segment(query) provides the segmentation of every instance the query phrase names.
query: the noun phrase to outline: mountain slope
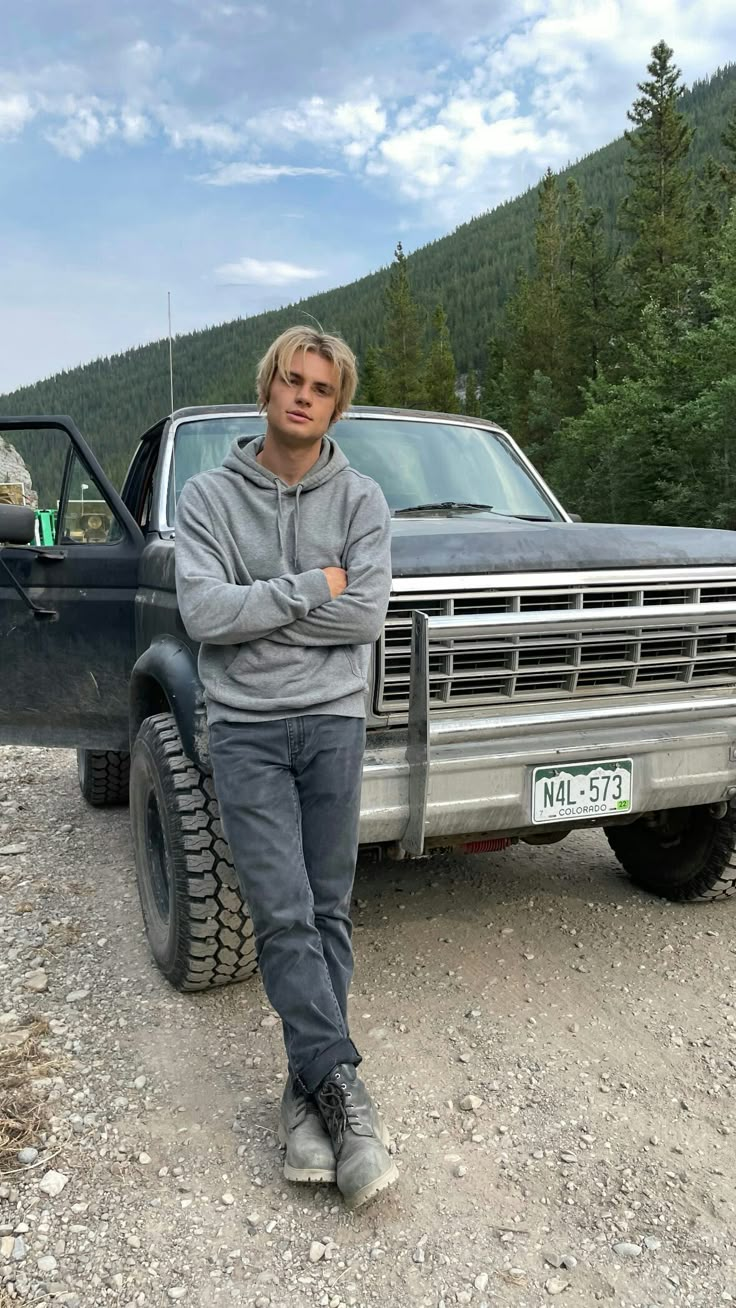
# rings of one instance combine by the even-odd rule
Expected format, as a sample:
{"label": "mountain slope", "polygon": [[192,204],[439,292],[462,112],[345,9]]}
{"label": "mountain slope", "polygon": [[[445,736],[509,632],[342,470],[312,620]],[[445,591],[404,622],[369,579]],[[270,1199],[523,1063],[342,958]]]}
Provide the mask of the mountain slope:
{"label": "mountain slope", "polygon": [[[528,267],[532,256],[537,202],[534,188],[409,255],[409,268],[415,295],[428,314],[439,299],[446,308],[458,369],[481,368],[485,344],[521,269]],[[252,400],[255,363],[271,339],[286,326],[313,314],[327,330],[340,331],[362,357],[367,347],[380,341],[386,268],[348,285],[315,295],[287,307],[175,338],[175,401],[177,405]],[[95,446],[113,479],[120,481],[139,432],[169,410],[168,343],[162,340],[106,359],[101,359],[0,397],[0,413],[68,412]],[[736,64],[721,70],[686,93],[681,104],[696,129],[690,160],[696,171],[708,153],[721,156],[720,136],[736,99]],[[585,204],[601,206],[610,231],[627,184],[624,165],[628,147],[623,136],[563,171],[560,177],[574,176],[582,188]]]}

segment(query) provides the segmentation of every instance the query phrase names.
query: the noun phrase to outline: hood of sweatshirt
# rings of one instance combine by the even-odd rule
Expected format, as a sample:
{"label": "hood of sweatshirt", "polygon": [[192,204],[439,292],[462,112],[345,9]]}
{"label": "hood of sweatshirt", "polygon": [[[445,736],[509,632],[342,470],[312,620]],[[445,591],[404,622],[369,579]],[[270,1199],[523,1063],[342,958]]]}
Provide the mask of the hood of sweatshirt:
{"label": "hood of sweatshirt", "polygon": [[[324,436],[319,458],[299,482],[289,485],[257,461],[257,456],[263,449],[265,436],[255,438],[243,437],[234,440],[224,462],[224,467],[239,474],[258,487],[275,497],[279,545],[294,571],[299,571],[299,530],[301,497],[323,485],[349,466],[348,460],[330,436]],[[286,520],[293,509],[293,531],[289,534],[286,529]]]}

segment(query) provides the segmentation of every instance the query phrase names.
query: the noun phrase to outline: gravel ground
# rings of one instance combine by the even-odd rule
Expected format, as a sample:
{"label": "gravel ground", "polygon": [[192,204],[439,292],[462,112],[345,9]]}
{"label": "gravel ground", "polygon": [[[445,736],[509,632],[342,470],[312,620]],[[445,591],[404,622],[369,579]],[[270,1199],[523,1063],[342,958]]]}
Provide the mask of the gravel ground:
{"label": "gravel ground", "polygon": [[279,1027],[257,980],[226,991],[183,997],[166,986],[149,958],[138,907],[126,812],[89,810],[79,795],[71,753],[0,749],[0,1308],[17,1303],[92,1308],[107,1304],[313,1308],[487,1305],[647,1308],[736,1302],[735,1150],[732,1132],[736,1070],[736,904],[675,907],[641,895],[623,879],[601,835],[588,833],[544,850],[521,845],[503,855],[360,867],[356,881],[353,1033],[364,1054],[363,1072],[394,1134],[400,1184],[352,1216],[333,1187],[294,1187],[283,1181],[275,1132],[284,1065]]}

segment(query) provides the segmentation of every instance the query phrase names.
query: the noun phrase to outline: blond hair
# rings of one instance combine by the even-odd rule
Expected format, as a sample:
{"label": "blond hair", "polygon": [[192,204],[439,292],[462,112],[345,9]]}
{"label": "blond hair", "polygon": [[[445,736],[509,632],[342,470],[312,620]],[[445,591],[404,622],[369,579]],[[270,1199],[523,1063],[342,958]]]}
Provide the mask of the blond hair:
{"label": "blond hair", "polygon": [[256,376],[258,400],[262,408],[268,403],[272,383],[277,371],[283,380],[288,383],[294,355],[297,351],[315,352],[335,366],[338,378],[333,422],[350,407],[358,382],[356,358],[347,343],[338,336],[322,332],[309,327],[295,326],[284,331],[271,345],[259,363]]}

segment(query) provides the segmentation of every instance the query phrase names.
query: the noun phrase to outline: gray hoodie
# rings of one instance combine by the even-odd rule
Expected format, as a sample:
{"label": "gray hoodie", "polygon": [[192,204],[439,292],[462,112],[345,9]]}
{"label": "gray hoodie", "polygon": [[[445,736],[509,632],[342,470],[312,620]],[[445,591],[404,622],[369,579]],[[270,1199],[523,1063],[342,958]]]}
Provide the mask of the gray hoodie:
{"label": "gray hoodie", "polygon": [[[333,440],[325,436],[319,458],[300,483],[290,486],[255,460],[265,438],[235,440],[222,466],[193,477],[184,486],[177,508],[175,549],[177,593],[182,620],[191,638],[200,642],[199,673],[205,689],[209,721],[262,721],[296,715],[320,713],[364,717],[370,649],[383,628],[390,590],[390,513],[377,483],[354,470]],[[323,567],[344,567],[349,584],[341,596],[332,599]]]}

